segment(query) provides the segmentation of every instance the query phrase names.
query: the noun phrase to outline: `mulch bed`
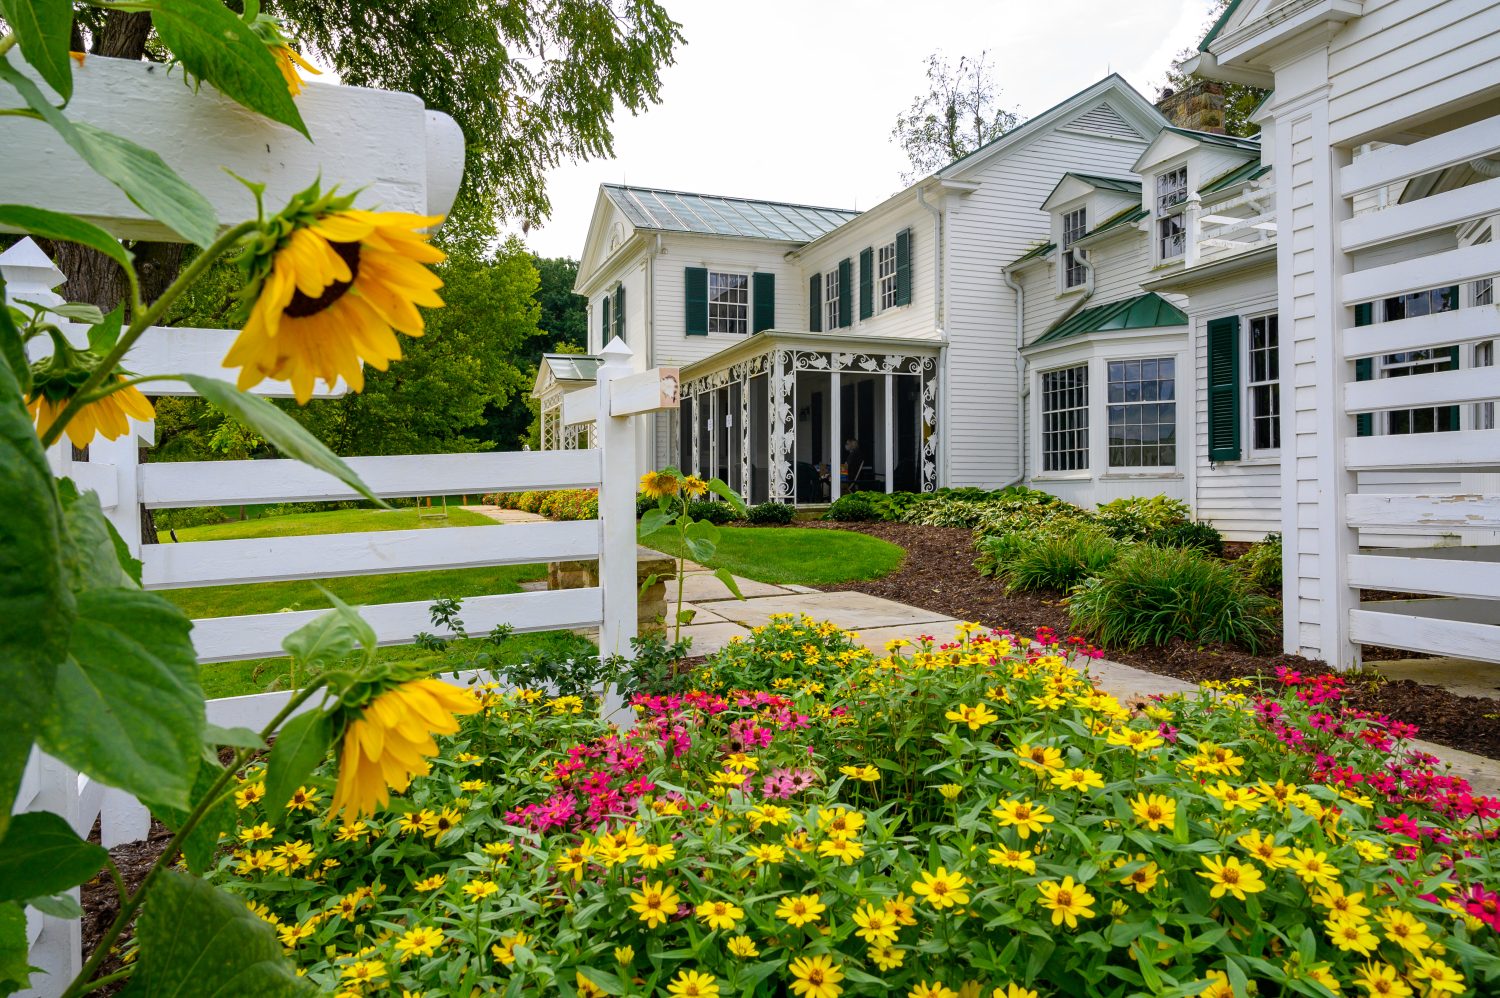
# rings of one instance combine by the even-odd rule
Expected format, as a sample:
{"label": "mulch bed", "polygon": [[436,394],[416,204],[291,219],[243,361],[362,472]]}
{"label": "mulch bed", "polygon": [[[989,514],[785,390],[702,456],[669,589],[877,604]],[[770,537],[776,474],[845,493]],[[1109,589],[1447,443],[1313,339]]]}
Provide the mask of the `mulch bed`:
{"label": "mulch bed", "polygon": [[[119,910],[119,897],[112,879],[106,870],[81,886],[82,925],[82,952],[86,960],[92,954],[99,940],[113,922]],[[146,839],[117,846],[109,851],[129,890],[135,891],[172,837],[171,831],[154,818]],[[105,976],[121,969],[124,965],[117,956],[111,956],[105,962],[96,976]],[[125,979],[90,993],[94,995],[107,996],[119,993],[129,982]],[[132,938],[133,922],[116,941],[115,946],[122,946]],[[90,841],[99,842],[96,826]]]}
{"label": "mulch bed", "polygon": [[[798,525],[812,528],[853,530],[889,541],[905,549],[908,555],[899,569],[885,578],[822,587],[826,589],[864,592],[958,618],[1025,634],[1044,626],[1066,636],[1070,628],[1063,597],[1028,593],[1006,594],[1003,587],[975,570],[971,531],[963,528],[928,527],[899,523],[853,523],[811,522]],[[1418,726],[1424,739],[1500,760],[1500,699],[1463,697],[1440,687],[1404,680],[1387,682],[1368,672],[1350,676],[1349,706],[1382,713]],[[1311,674],[1331,671],[1324,662],[1283,654],[1255,655],[1230,646],[1200,647],[1179,641],[1169,646],[1128,651],[1105,649],[1106,657],[1152,672],[1194,682],[1271,674],[1276,665],[1285,665]],[[1414,657],[1412,653],[1388,649],[1366,649],[1367,660]]]}

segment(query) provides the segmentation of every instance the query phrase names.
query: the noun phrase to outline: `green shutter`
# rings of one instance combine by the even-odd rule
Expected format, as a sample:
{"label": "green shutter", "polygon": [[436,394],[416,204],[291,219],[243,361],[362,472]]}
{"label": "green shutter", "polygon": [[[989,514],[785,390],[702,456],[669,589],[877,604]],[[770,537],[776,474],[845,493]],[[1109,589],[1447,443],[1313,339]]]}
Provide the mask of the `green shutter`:
{"label": "green shutter", "polygon": [[685,291],[685,331],[687,335],[708,335],[708,273],[706,268],[687,267],[685,271],[684,283]]}
{"label": "green shutter", "polygon": [[1208,435],[1209,459],[1215,462],[1240,460],[1240,403],[1239,316],[1230,316],[1210,320],[1207,325]]}
{"label": "green shutter", "polygon": [[626,335],[625,322],[625,289],[623,284],[616,288],[614,305],[615,317],[615,335],[624,340]]}
{"label": "green shutter", "polygon": [[[1373,324],[1373,303],[1367,302],[1354,306],[1356,328]],[[1355,360],[1355,381],[1367,381],[1373,379],[1373,357]],[[1373,413],[1365,413],[1356,415],[1356,434],[1360,437],[1368,437],[1373,435]]]}
{"label": "green shutter", "polygon": [[821,274],[814,274],[809,277],[808,288],[809,310],[808,317],[809,331],[816,332],[822,331],[822,285]]}
{"label": "green shutter", "polygon": [[770,273],[757,273],[752,274],[752,332],[758,332],[775,327],[775,275]]}
{"label": "green shutter", "polygon": [[874,283],[873,248],[866,248],[859,253],[859,275],[860,297],[859,315],[861,320],[871,318],[874,313]]}
{"label": "green shutter", "polygon": [[612,336],[611,323],[611,296],[606,294],[601,304],[601,345],[608,344]]}
{"label": "green shutter", "polygon": [[845,258],[838,263],[839,285],[838,308],[838,327],[843,328],[851,326],[853,321],[853,309],[852,305],[853,285],[852,260]]}
{"label": "green shutter", "polygon": [[896,278],[895,305],[903,306],[911,303],[911,230],[907,228],[896,235]]}

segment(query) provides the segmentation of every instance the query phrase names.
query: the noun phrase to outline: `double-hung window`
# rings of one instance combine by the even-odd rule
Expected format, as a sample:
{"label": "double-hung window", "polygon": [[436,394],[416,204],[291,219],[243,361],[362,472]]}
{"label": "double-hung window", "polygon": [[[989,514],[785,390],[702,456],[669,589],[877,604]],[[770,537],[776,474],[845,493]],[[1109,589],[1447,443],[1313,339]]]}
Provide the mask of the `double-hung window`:
{"label": "double-hung window", "polygon": [[1247,363],[1248,376],[1246,383],[1251,451],[1274,452],[1281,447],[1279,375],[1279,331],[1277,314],[1250,318],[1248,322]]}
{"label": "double-hung window", "polygon": [[1062,251],[1062,277],[1064,290],[1084,285],[1086,278],[1086,266],[1078,253],[1070,248],[1074,242],[1083,236],[1087,230],[1087,221],[1086,206],[1063,214],[1062,221],[1061,243]]}
{"label": "double-hung window", "polygon": [[835,267],[823,275],[823,287],[824,329],[831,331],[838,329],[840,325],[840,273],[839,268]]}
{"label": "double-hung window", "polygon": [[897,256],[896,243],[893,241],[878,248],[877,256],[878,301],[880,311],[895,307],[897,292]]}
{"label": "double-hung window", "polygon": [[[1379,377],[1390,378],[1435,373],[1453,369],[1458,366],[1458,349],[1440,347],[1418,349],[1379,357]],[[1378,304],[1383,320],[1388,322],[1451,311],[1459,307],[1458,286],[1449,286],[1389,298]],[[1458,431],[1460,427],[1460,406],[1435,406],[1385,412],[1385,432],[1389,434],[1403,434]]]}
{"label": "double-hung window", "polygon": [[1109,466],[1113,468],[1151,468],[1176,467],[1175,359],[1168,357],[1133,360],[1109,361],[1107,365],[1108,382],[1107,405]]}
{"label": "double-hung window", "polygon": [[749,277],[745,274],[716,272],[710,271],[708,275],[708,332],[713,333],[747,334],[749,325]]}
{"label": "double-hung window", "polygon": [[1184,165],[1157,176],[1155,208],[1158,260],[1167,260],[1182,256],[1185,251],[1185,220],[1182,207],[1187,202],[1188,192],[1187,167]]}
{"label": "double-hung window", "polygon": [[1089,451],[1088,368],[1086,364],[1041,373],[1041,451],[1044,472],[1063,472],[1089,469]]}

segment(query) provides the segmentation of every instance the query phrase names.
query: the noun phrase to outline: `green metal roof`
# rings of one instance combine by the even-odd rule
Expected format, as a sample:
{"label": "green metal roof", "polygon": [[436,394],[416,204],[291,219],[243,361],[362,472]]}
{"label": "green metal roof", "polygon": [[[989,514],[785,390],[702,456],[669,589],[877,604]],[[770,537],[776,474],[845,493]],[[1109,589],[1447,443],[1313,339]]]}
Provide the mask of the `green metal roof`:
{"label": "green metal roof", "polygon": [[1210,43],[1216,38],[1243,0],[1229,0],[1224,10],[1211,27],[1199,46],[1199,51],[1206,51]]}
{"label": "green metal roof", "polygon": [[1238,184],[1250,182],[1267,174],[1271,171],[1271,166],[1262,164],[1259,160],[1252,160],[1224,174],[1200,188],[1200,195],[1211,194],[1234,186]]}
{"label": "green metal roof", "polygon": [[634,226],[648,229],[804,243],[809,242],[856,217],[857,211],[760,200],[605,184],[601,187]]}
{"label": "green metal roof", "polygon": [[1108,177],[1104,176],[1073,172],[1071,175],[1083,180],[1098,189],[1115,191],[1130,194],[1139,194],[1141,190],[1141,183],[1137,180],[1131,180],[1127,178]]}
{"label": "green metal roof", "polygon": [[1055,324],[1033,342],[1033,346],[1100,331],[1155,328],[1188,324],[1184,313],[1159,295],[1153,292],[1090,308],[1086,308]]}
{"label": "green metal roof", "polygon": [[1047,242],[1033,248],[1015,260],[1008,264],[1006,269],[1013,267],[1030,260],[1044,257],[1056,249],[1056,244],[1052,242]]}
{"label": "green metal roof", "polygon": [[1223,146],[1243,151],[1260,153],[1260,139],[1243,138],[1220,133],[1209,132],[1175,126],[1167,126],[1164,130],[1193,139],[1207,144]]}
{"label": "green metal roof", "polygon": [[1110,217],[1085,234],[1084,239],[1119,227],[1137,222],[1147,217],[1149,212],[1138,204],[1127,208]]}
{"label": "green metal roof", "polygon": [[602,362],[601,357],[581,354],[561,354],[549,353],[543,355],[543,359],[557,380],[568,380],[587,381],[596,380],[597,371]]}

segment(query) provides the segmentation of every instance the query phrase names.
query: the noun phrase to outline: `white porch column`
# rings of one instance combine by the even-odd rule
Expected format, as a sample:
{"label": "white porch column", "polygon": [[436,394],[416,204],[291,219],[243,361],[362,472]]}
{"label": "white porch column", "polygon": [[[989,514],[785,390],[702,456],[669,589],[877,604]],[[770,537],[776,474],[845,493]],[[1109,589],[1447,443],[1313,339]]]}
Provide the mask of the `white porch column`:
{"label": "white porch column", "polygon": [[886,373],[884,377],[884,463],[885,490],[887,494],[894,492],[894,439],[896,431],[896,414],[894,406],[894,386],[896,374]]}
{"label": "white porch column", "polygon": [[843,440],[841,422],[841,374],[835,362],[831,367],[829,376],[830,392],[830,411],[828,423],[830,440],[829,458],[830,476],[830,501],[836,501],[841,497],[842,487]]}

